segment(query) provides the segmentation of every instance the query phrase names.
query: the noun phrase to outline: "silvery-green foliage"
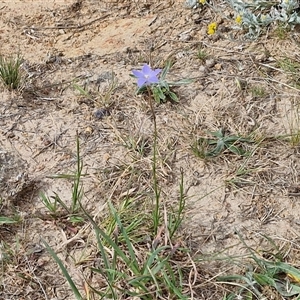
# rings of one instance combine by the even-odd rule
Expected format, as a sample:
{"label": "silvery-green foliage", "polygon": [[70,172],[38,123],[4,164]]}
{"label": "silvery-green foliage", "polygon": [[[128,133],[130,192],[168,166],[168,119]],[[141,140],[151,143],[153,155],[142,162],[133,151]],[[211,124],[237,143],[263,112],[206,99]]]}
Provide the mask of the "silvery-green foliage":
{"label": "silvery-green foliage", "polygon": [[235,0],[227,0],[227,1],[232,8],[237,12],[240,13],[240,12],[245,10],[246,8],[245,3],[243,1]]}
{"label": "silvery-green foliage", "polygon": [[282,0],[279,6],[280,7],[287,13],[290,13],[294,11],[295,9],[299,8],[299,4],[297,0]]}
{"label": "silvery-green foliage", "polygon": [[260,21],[259,23],[260,19],[255,15],[251,13],[252,12],[248,10],[244,10],[244,11],[240,13],[242,15],[243,21],[243,26],[249,29],[248,36],[250,37],[254,37],[259,35],[261,30]]}
{"label": "silvery-green foliage", "polygon": [[[290,26],[292,29],[295,24],[300,24],[300,16],[296,10],[300,7],[298,0],[275,0],[271,1],[257,0],[248,1],[240,0],[225,0],[234,11],[238,15],[242,17],[241,27],[248,30],[248,33],[245,35],[249,38],[257,38],[260,34],[263,28],[271,24],[275,24],[279,22],[281,25]],[[186,5],[192,8],[196,8],[200,3],[196,0],[186,0]]]}
{"label": "silvery-green foliage", "polygon": [[282,1],[279,6],[280,9],[277,9],[274,7],[271,8],[271,15],[274,21],[279,21],[283,23],[292,25],[300,23],[300,17],[296,11],[295,10],[300,7],[299,6],[298,1],[292,0],[282,0]]}
{"label": "silvery-green foliage", "polygon": [[195,8],[199,6],[199,2],[196,0],[186,0],[186,5],[191,8]]}
{"label": "silvery-green foliage", "polygon": [[281,0],[279,4],[278,1],[266,1],[256,0],[249,2],[238,0],[225,0],[242,18],[242,26],[248,29],[247,37],[254,38],[258,37],[261,32],[262,28],[267,26],[273,23],[279,22],[284,24],[292,26],[296,24],[300,24],[300,17],[296,11],[299,5],[297,0]]}
{"label": "silvery-green foliage", "polygon": [[273,18],[269,15],[271,14],[262,14],[259,16],[260,20],[259,22],[264,26],[266,26],[272,23],[273,22]]}

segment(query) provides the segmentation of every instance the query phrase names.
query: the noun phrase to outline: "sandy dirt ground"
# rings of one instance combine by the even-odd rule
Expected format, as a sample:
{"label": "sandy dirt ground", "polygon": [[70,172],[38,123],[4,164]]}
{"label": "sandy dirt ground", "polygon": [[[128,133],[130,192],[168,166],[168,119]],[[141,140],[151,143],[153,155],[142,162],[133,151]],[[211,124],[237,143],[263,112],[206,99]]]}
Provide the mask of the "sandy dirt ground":
{"label": "sandy dirt ground", "polygon": [[[76,228],[76,234],[60,223],[47,218],[47,211],[39,199],[40,190],[51,196],[56,192],[66,203],[70,202],[72,181],[51,178],[54,174],[69,174],[76,167],[76,134],[79,138],[81,157],[84,164],[84,208],[98,216],[108,200],[118,203],[127,194],[136,197],[151,190],[151,143],[153,139],[153,125],[150,111],[143,97],[135,95],[135,80],[129,76],[132,70],[140,68],[144,62],[162,68],[169,57],[175,62],[168,76],[170,80],[193,78],[193,83],[178,88],[179,104],[166,103],[155,107],[157,119],[159,161],[158,178],[167,202],[177,203],[180,175],[183,170],[187,207],[183,229],[192,241],[193,248],[200,253],[227,252],[240,253],[238,231],[246,241],[258,245],[265,234],[281,241],[296,241],[299,236],[299,147],[276,137],[287,135],[298,128],[299,117],[296,103],[299,99],[299,92],[291,83],[291,78],[279,69],[277,61],[286,57],[298,59],[297,31],[284,40],[270,34],[255,42],[242,40],[242,35],[233,29],[228,21],[206,9],[194,10],[185,7],[183,1],[113,1],[77,0],[43,1],[35,0],[7,1],[0,2],[0,38],[2,55],[21,54],[23,58],[22,68],[25,80],[20,91],[9,91],[1,85],[0,130],[2,214],[10,213],[15,209],[23,218],[22,226],[12,228],[7,226],[0,227],[0,236],[3,243],[8,243],[20,261],[18,270],[9,267],[1,279],[2,293],[5,289],[5,299],[74,299],[57,266],[46,252],[41,250],[41,239],[45,239],[62,258],[77,282],[81,282],[81,272],[87,269],[87,264],[73,264],[73,258],[83,254],[87,257],[93,257],[93,247],[88,245],[93,236],[87,228]],[[204,160],[196,156],[191,147],[197,139],[222,128],[229,134],[251,135],[259,142],[246,145],[251,154],[247,159],[227,152],[213,159]],[[218,34],[207,36],[207,24],[213,20],[219,23]],[[202,61],[196,56],[201,47],[209,57]],[[254,92],[257,86],[267,91],[257,96]],[[78,86],[85,89],[87,95],[79,94]],[[147,151],[139,152],[142,143]],[[241,89],[239,82],[247,86]]]}

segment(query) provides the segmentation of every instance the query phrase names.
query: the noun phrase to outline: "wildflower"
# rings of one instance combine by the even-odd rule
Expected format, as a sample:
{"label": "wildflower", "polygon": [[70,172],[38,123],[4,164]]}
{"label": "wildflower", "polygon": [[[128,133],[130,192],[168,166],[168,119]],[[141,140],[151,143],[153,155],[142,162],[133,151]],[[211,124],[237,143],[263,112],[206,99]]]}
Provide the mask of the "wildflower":
{"label": "wildflower", "polygon": [[206,0],[199,0],[199,3],[204,4],[206,3]]}
{"label": "wildflower", "polygon": [[235,17],[235,22],[240,25],[241,25],[243,20],[241,15],[237,15],[236,19]]}
{"label": "wildflower", "polygon": [[133,74],[137,79],[137,84],[140,89],[142,86],[151,84],[155,83],[159,83],[159,80],[157,76],[161,71],[161,69],[158,69],[152,70],[150,66],[146,64],[144,64],[141,71],[137,70],[133,70],[132,72]]}
{"label": "wildflower", "polygon": [[208,25],[208,27],[207,33],[210,35],[212,35],[216,32],[217,28],[217,23],[215,22],[211,23]]}

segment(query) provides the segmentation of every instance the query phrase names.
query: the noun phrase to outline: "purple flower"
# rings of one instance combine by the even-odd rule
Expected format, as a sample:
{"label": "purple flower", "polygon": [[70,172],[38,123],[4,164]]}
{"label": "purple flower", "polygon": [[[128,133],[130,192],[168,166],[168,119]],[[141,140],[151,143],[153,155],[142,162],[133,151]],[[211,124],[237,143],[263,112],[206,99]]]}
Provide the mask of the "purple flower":
{"label": "purple flower", "polygon": [[142,86],[151,84],[155,83],[159,83],[159,80],[157,76],[161,71],[161,69],[158,69],[152,70],[149,65],[145,64],[144,65],[141,71],[137,70],[133,70],[132,72],[135,77],[136,77],[138,81],[137,82],[138,87],[141,88]]}

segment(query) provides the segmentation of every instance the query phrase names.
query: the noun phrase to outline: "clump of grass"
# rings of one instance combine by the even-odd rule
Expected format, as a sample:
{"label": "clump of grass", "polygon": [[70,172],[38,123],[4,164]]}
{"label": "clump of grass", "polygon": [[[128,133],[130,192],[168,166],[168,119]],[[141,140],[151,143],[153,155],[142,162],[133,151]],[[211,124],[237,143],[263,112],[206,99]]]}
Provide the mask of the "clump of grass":
{"label": "clump of grass", "polygon": [[0,55],[0,77],[3,83],[11,90],[17,89],[20,87],[22,76],[21,70],[20,68],[22,63],[22,59],[19,55],[15,57],[11,57],[5,58],[4,56]]}
{"label": "clump of grass", "polygon": [[298,130],[293,130],[291,133],[290,138],[290,142],[293,148],[294,147],[298,147],[300,144],[300,129],[296,129]]}
{"label": "clump of grass", "polygon": [[[96,235],[97,251],[102,255],[98,265],[89,269],[95,278],[99,278],[99,282],[106,282],[100,286],[93,286],[86,282],[85,291],[87,295],[96,295],[106,299],[126,299],[136,297],[147,300],[154,299],[188,299],[187,295],[188,291],[183,284],[188,277],[176,261],[177,254],[180,258],[185,255],[180,242],[174,240],[182,222],[185,208],[185,199],[183,182],[183,172],[181,172],[178,207],[167,207],[163,205],[160,196],[160,189],[157,182],[154,188],[155,208],[149,200],[142,211],[140,204],[128,196],[118,208],[108,201],[108,217],[101,220],[101,227],[92,215],[86,211],[78,199],[78,202],[87,222],[91,224]],[[85,299],[61,260],[47,242],[42,241],[50,254],[57,263],[70,286],[77,300]]]}
{"label": "clump of grass", "polygon": [[141,135],[130,134],[132,135],[120,136],[120,138],[124,147],[130,150],[134,150],[133,151],[141,156],[145,156],[149,154],[151,149],[151,144],[150,146],[149,138]]}
{"label": "clump of grass", "polygon": [[[102,258],[101,267],[90,269],[94,274],[100,276],[106,280],[107,286],[101,289],[97,289],[97,294],[107,298],[117,299],[129,297],[139,297],[139,299],[155,299],[167,295],[181,299],[187,299],[183,294],[182,275],[181,271],[177,266],[172,263],[171,257],[178,249],[177,247],[162,243],[163,233],[162,229],[155,235],[147,230],[145,226],[143,227],[140,221],[140,214],[130,220],[126,218],[126,227],[121,219],[120,215],[112,204],[109,204],[110,213],[115,226],[112,236],[107,231],[102,229],[87,215],[96,232],[98,248]],[[144,236],[148,237],[148,244],[140,238],[135,239],[136,233],[144,231]],[[114,253],[112,257],[110,253]]]}
{"label": "clump of grass", "polygon": [[78,91],[80,95],[92,101],[98,106],[110,107],[112,103],[112,96],[115,91],[118,87],[118,81],[116,76],[114,72],[110,72],[112,73],[106,73],[102,76],[105,78],[100,77],[100,83],[102,80],[107,82],[102,88],[99,84],[98,91],[96,92],[91,92],[86,89],[87,88],[80,85],[75,82],[73,84],[73,88]]}
{"label": "clump of grass", "polygon": [[6,224],[15,224],[20,222],[21,221],[21,217],[18,213],[15,207],[11,205],[9,205],[10,209],[9,214],[11,216],[7,216],[8,212],[6,210],[2,210],[3,207],[7,207],[7,203],[6,205],[5,202],[0,196],[0,226]]}
{"label": "clump of grass", "polygon": [[54,196],[48,196],[42,192],[40,194],[40,198],[45,207],[49,210],[50,214],[55,218],[61,216],[60,208],[64,209],[64,214],[68,215],[69,220],[73,223],[83,222],[83,218],[78,215],[80,208],[80,201],[83,195],[83,191],[81,183],[81,177],[83,176],[82,171],[83,165],[80,156],[80,151],[79,138],[77,137],[76,149],[77,153],[76,164],[76,170],[74,174],[58,174],[51,177],[58,179],[71,179],[73,182],[72,190],[71,205],[69,206],[65,203],[57,193],[54,193]]}

